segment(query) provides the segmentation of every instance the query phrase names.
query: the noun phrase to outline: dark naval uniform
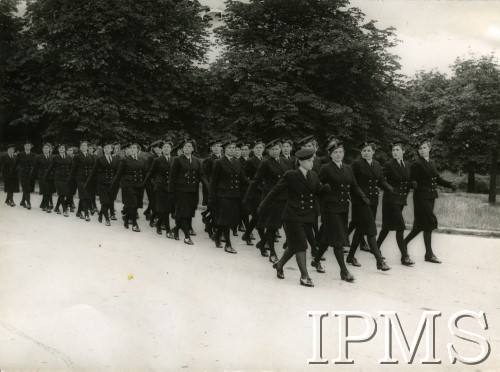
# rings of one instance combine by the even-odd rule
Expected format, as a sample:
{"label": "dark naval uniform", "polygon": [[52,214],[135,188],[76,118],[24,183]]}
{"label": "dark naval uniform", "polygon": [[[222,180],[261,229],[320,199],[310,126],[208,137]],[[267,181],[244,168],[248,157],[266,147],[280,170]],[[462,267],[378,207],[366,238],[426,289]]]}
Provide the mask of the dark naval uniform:
{"label": "dark naval uniform", "polygon": [[[19,175],[19,179],[21,184],[23,196],[20,205],[26,206],[29,210],[31,208],[30,201],[30,194],[34,189],[34,180],[31,179],[31,172],[35,164],[35,160],[36,154],[32,152],[27,153],[25,152],[20,152],[15,159],[14,169],[18,171]],[[23,203],[26,202],[26,205]]]}
{"label": "dark naval uniform", "polygon": [[81,205],[82,211],[84,212],[87,221],[89,220],[88,216],[92,198],[90,193],[86,188],[87,181],[92,170],[94,163],[94,156],[88,153],[85,154],[81,152],[73,157],[71,170],[70,175],[70,180],[76,184]]}
{"label": "dark naval uniform", "polygon": [[13,199],[13,193],[19,192],[19,179],[18,174],[14,171],[14,167],[16,156],[15,154],[10,155],[6,153],[2,156],[1,161],[1,166],[2,174],[4,182],[4,192],[7,194],[6,203],[12,206],[15,206]]}
{"label": "dark naval uniform", "polygon": [[36,156],[34,166],[30,175],[33,185],[35,178],[38,179],[39,187],[39,194],[42,195],[42,201],[41,206],[44,211],[50,212],[49,202],[52,196],[52,191],[50,183],[50,178],[46,180],[45,175],[50,165],[51,160],[50,155],[46,155],[42,153]]}
{"label": "dark naval uniform", "polygon": [[51,161],[49,167],[46,172],[44,182],[47,182],[47,179],[53,175],[56,191],[58,195],[58,199],[56,204],[55,211],[58,213],[60,213],[58,208],[61,204],[66,217],[67,213],[67,208],[69,205],[70,192],[68,183],[71,169],[72,162],[72,158],[65,154],[63,158],[59,153],[51,158]]}
{"label": "dark naval uniform", "polygon": [[109,215],[116,196],[115,190],[113,190],[112,185],[114,178],[115,178],[119,163],[119,158],[109,155],[109,160],[106,155],[102,155],[98,157],[97,156],[87,180],[87,185],[94,182],[97,186],[97,192],[101,206],[101,209],[99,213],[99,219],[101,222],[103,214],[106,219],[108,226],[109,224]]}

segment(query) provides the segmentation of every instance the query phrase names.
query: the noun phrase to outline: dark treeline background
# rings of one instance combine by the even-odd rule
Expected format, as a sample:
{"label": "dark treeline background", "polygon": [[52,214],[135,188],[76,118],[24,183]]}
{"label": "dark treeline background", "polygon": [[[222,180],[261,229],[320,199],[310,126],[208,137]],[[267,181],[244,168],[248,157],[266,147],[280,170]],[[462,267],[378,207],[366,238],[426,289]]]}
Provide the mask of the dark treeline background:
{"label": "dark treeline background", "polygon": [[411,143],[421,134],[435,134],[433,156],[442,170],[469,173],[468,192],[476,191],[474,174],[490,174],[490,202],[494,202],[495,183],[500,143],[500,66],[494,55],[458,57],[449,76],[435,71],[423,71],[412,77],[400,75],[398,58],[389,51],[397,42],[397,30],[380,28],[345,0],[251,0],[246,3],[228,0],[221,27],[213,30],[223,50],[211,64],[206,56],[211,50],[209,39],[212,17],[208,8],[193,0],[29,0],[23,17],[16,16],[17,0],[0,0],[0,137],[2,143],[19,143],[27,138],[39,145],[44,141],[77,143],[79,139],[128,141],[134,139],[145,143],[166,136],[177,138],[189,135],[198,140],[203,155],[208,139],[225,135],[268,140],[282,135],[295,139],[314,133],[320,140],[334,134],[345,142],[349,159],[357,155],[356,143],[368,138],[375,139],[381,148],[376,157],[383,161],[390,155],[389,144],[394,137],[405,137]]}

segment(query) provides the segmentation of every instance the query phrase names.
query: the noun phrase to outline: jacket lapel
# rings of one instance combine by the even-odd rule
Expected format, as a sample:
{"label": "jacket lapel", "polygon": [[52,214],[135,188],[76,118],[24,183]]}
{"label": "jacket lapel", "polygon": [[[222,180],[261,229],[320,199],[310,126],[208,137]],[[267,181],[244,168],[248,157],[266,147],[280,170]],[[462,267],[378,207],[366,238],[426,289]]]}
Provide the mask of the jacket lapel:
{"label": "jacket lapel", "polygon": [[226,156],[225,155],[223,160],[225,164],[231,169],[233,173],[237,173],[236,167],[235,166],[231,160]]}

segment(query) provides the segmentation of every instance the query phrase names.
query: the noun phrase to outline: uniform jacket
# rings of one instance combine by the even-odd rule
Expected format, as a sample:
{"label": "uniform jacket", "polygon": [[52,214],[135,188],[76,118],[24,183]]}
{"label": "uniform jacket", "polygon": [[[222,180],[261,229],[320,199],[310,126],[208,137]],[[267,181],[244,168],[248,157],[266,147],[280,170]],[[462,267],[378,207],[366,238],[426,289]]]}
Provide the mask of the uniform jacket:
{"label": "uniform jacket", "polygon": [[433,199],[438,198],[437,184],[446,187],[452,187],[452,183],[441,178],[434,163],[432,161],[428,161],[421,157],[418,157],[416,161],[410,165],[410,179],[417,182],[417,186],[414,193],[414,199]]}
{"label": "uniform jacket", "polygon": [[87,153],[86,157],[82,152],[73,157],[71,170],[70,175],[70,180],[73,180],[77,182],[86,182],[92,170],[94,163],[94,156],[88,153]]}
{"label": "uniform jacket", "polygon": [[324,184],[329,184],[331,190],[323,196],[322,203],[334,203],[338,205],[348,205],[350,200],[351,195],[355,195],[361,199],[366,197],[364,193],[357,182],[352,169],[349,165],[342,163],[342,170],[332,161],[326,164],[323,164],[318,175],[320,181]]}
{"label": "uniform jacket", "polygon": [[15,159],[18,155],[14,154],[12,159],[6,152],[0,159],[2,173],[4,181],[4,188],[5,192],[19,192],[19,179],[18,174],[14,171]]}
{"label": "uniform jacket", "polygon": [[18,169],[19,177],[21,181],[30,179],[31,172],[34,166],[35,162],[36,154],[32,152],[28,154],[25,152],[20,152],[15,159],[14,170]]}
{"label": "uniform jacket", "polygon": [[244,167],[244,171],[247,177],[251,180],[255,179],[255,175],[260,164],[264,159],[263,157],[261,161],[257,156],[252,156],[254,157],[249,157],[249,158],[246,162]]}
{"label": "uniform jacket", "polygon": [[[375,160],[372,160],[372,166],[364,159],[360,157],[356,159],[352,162],[352,168],[356,181],[366,196],[370,201],[370,205],[377,205],[379,196],[379,187],[387,191],[391,191],[392,187],[388,184],[383,175],[382,169],[379,162]],[[361,198],[355,196],[353,199],[353,203],[362,203]]]}
{"label": "uniform jacket", "polygon": [[316,173],[312,171],[309,171],[306,178],[300,169],[286,171],[279,181],[266,196],[260,205],[260,213],[264,214],[273,206],[273,202],[280,198],[282,194],[287,194],[288,196],[282,216],[283,221],[290,222],[315,223],[320,212],[314,197],[329,191],[330,187],[322,185]]}
{"label": "uniform jacket", "polygon": [[38,182],[43,182],[44,180],[45,175],[50,165],[51,161],[51,156],[49,155],[46,156],[44,153],[37,155],[35,158],[34,166],[31,172],[30,179],[31,179],[33,183],[36,177],[40,181]]}
{"label": "uniform jacket", "polygon": [[72,165],[72,159],[69,155],[65,155],[64,160],[59,154],[52,157],[49,167],[45,174],[45,180],[49,179],[53,175],[54,181],[61,182],[65,182],[69,181],[70,174]]}
{"label": "uniform jacket", "polygon": [[383,169],[383,173],[387,181],[393,188],[393,193],[385,191],[383,195],[383,204],[406,205],[407,196],[411,187],[410,174],[410,165],[405,161],[405,167],[402,167],[398,161],[394,159],[391,159],[384,164]]}
{"label": "uniform jacket", "polygon": [[223,156],[221,159],[217,159],[214,163],[210,184],[210,199],[221,198],[241,199],[242,190],[249,182],[238,160],[234,158],[230,160],[227,156]]}
{"label": "uniform jacket", "polygon": [[120,160],[114,180],[112,186],[116,185],[118,181],[121,181],[121,187],[127,186],[130,187],[143,187],[143,181],[147,171],[147,160],[142,157],[138,156],[137,161],[130,155]]}
{"label": "uniform jacket", "polygon": [[281,154],[280,157],[283,160],[288,162],[290,166],[290,169],[296,169],[298,166],[298,162],[296,157],[292,155],[289,155],[288,158]]}
{"label": "uniform jacket", "polygon": [[89,184],[95,180],[96,180],[98,184],[102,184],[111,185],[116,175],[118,167],[120,161],[118,157],[111,156],[111,162],[108,161],[105,155],[97,157],[94,163],[90,174],[86,182]]}
{"label": "uniform jacket", "polygon": [[208,182],[210,182],[211,177],[213,169],[214,163],[216,160],[220,159],[220,158],[213,154],[212,154],[204,160],[202,166],[202,170],[204,175]]}
{"label": "uniform jacket", "polygon": [[181,155],[174,158],[172,164],[170,173],[169,192],[175,194],[178,192],[199,192],[199,183],[201,182],[208,188],[208,183],[206,178],[203,173],[200,160],[192,155],[192,160],[191,164],[185,155]]}
{"label": "uniform jacket", "polygon": [[[248,190],[245,199],[253,199],[253,194],[257,192],[258,185],[262,182],[262,197],[264,198],[279,181],[287,170],[291,170],[292,168],[288,161],[280,159],[279,163],[275,158],[267,157],[260,164],[255,175],[255,177]],[[286,200],[287,196],[286,193],[286,189],[282,189],[282,194],[278,196],[278,200]]]}
{"label": "uniform jacket", "polygon": [[154,191],[163,191],[168,192],[168,187],[170,180],[170,173],[173,159],[170,155],[168,162],[164,155],[161,155],[153,160],[152,166],[148,173],[144,182],[145,183],[149,182],[150,179],[154,179]]}

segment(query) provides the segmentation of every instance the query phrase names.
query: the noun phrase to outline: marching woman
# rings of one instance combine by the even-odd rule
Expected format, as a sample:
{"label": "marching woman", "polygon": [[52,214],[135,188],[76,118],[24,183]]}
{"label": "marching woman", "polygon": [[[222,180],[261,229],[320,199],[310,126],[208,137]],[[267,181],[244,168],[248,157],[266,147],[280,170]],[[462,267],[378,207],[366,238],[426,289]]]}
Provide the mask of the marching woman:
{"label": "marching woman", "polygon": [[[94,215],[94,213],[99,212],[96,201],[97,188],[97,184],[93,179],[92,182],[88,184],[87,189],[90,195],[91,202],[90,205],[90,209],[91,215]],[[98,157],[102,155],[102,153],[98,154],[97,149],[97,145],[95,144],[88,144],[88,152],[93,159],[94,163]]]}
{"label": "marching woman", "polygon": [[[249,224],[249,216],[248,211],[244,208],[243,204],[243,200],[247,190],[247,186],[243,186],[241,190],[241,197],[240,216],[240,220],[238,228],[238,231],[245,232],[247,231]],[[237,159],[245,173],[246,164],[249,159],[250,146],[251,145],[247,142],[242,141],[239,145],[241,152],[241,156]],[[250,244],[253,245],[253,243]]]}
{"label": "marching woman", "polygon": [[446,187],[456,191],[456,187],[453,183],[441,178],[434,163],[430,160],[429,155],[431,147],[429,138],[424,138],[417,143],[418,156],[416,160],[410,167],[410,179],[418,184],[413,194],[414,204],[414,221],[412,230],[404,240],[406,245],[418,234],[423,231],[424,242],[426,251],[425,256],[425,261],[433,263],[442,263],[434,254],[432,248],[432,230],[437,229],[437,219],[433,212],[434,208],[435,200],[438,196],[437,185]]}
{"label": "marching woman", "polygon": [[[246,199],[250,199],[252,194],[258,192],[258,185],[262,183],[262,198],[264,198],[279,181],[285,172],[292,169],[291,165],[287,161],[280,158],[281,144],[278,138],[266,144],[269,156],[260,163],[252,183],[248,189]],[[257,242],[257,248],[261,249],[265,249],[265,244],[268,244],[270,252],[269,261],[273,263],[277,262],[278,260],[274,246],[276,233],[282,225],[281,216],[286,202],[287,196],[286,189],[283,189],[280,195],[276,196],[274,201],[275,205],[264,214],[259,214],[259,220],[258,227],[262,230],[258,232],[261,236],[264,229],[264,240]]]}
{"label": "marching woman", "polygon": [[194,244],[190,237],[191,222],[197,208],[199,199],[199,182],[204,183],[207,188],[208,184],[202,170],[200,160],[192,155],[195,150],[196,143],[193,139],[187,138],[182,143],[182,150],[183,154],[178,156],[173,159],[172,166],[170,173],[169,194],[175,205],[175,218],[176,224],[172,232],[177,241],[180,228],[184,234],[184,243],[190,245]]}
{"label": "marching woman", "polygon": [[137,142],[133,142],[130,147],[130,155],[120,160],[116,174],[112,184],[113,189],[117,187],[119,180],[122,192],[122,199],[124,206],[124,212],[123,219],[125,228],[129,229],[129,220],[132,224],[132,231],[137,232],[141,232],[137,223],[138,213],[138,209],[143,207],[143,201],[144,191],[143,182],[147,169],[147,160],[138,156],[140,146]]}
{"label": "marching woman", "polygon": [[144,181],[145,186],[152,179],[154,179],[154,199],[155,203],[154,210],[157,218],[156,227],[157,234],[162,234],[162,226],[165,225],[166,233],[166,237],[173,240],[173,235],[171,231],[169,216],[172,211],[171,202],[168,191],[168,186],[170,178],[170,173],[172,162],[171,153],[173,145],[172,141],[166,141],[158,144],[161,148],[162,154],[158,157],[154,159],[151,167]]}
{"label": "marching woman", "polygon": [[88,151],[88,142],[84,140],[80,142],[80,151],[77,155],[73,157],[72,166],[70,176],[70,181],[76,184],[78,190],[79,200],[81,204],[81,210],[79,205],[77,216],[81,212],[80,218],[84,218],[87,222],[90,221],[89,211],[92,206],[91,194],[85,186],[92,169],[94,162],[94,158]]}
{"label": "marching woman", "polygon": [[[145,192],[148,199],[148,205],[146,209],[143,213],[146,219],[150,221],[150,227],[154,227],[156,217],[155,212],[156,203],[155,202],[154,178],[151,178],[145,183],[144,188]],[[141,152],[139,156],[144,158],[147,163],[147,172],[149,172],[152,166],[154,160],[160,156],[161,152],[161,148],[163,144],[163,140],[155,140],[149,147],[149,151]]]}
{"label": "marching woman", "polygon": [[376,148],[375,144],[369,141],[365,141],[360,144],[361,157],[352,162],[352,166],[353,172],[357,182],[367,198],[364,199],[358,195],[353,195],[352,204],[352,218],[355,222],[356,226],[349,253],[345,261],[354,266],[361,266],[355,258],[356,251],[362,236],[367,236],[368,243],[375,256],[377,263],[377,269],[384,271],[391,270],[384,261],[377,246],[376,240],[377,230],[375,220],[377,211],[379,192],[378,188],[380,187],[388,192],[392,192],[393,188],[387,182],[384,178],[380,164],[372,158]]}
{"label": "marching woman", "polygon": [[51,213],[50,202],[51,197],[52,193],[50,185],[50,178],[45,183],[45,176],[46,172],[50,165],[51,160],[50,155],[50,143],[45,143],[42,148],[43,153],[36,156],[34,166],[31,172],[30,178],[33,185],[36,177],[39,183],[39,193],[42,197],[41,208],[48,213]]}
{"label": "marching woman", "polygon": [[[254,192],[251,196],[246,192],[243,202],[243,207],[247,213],[251,216],[246,232],[243,234],[242,239],[248,245],[253,246],[252,239],[252,233],[258,223],[259,219],[257,212],[257,208],[262,200],[262,192]],[[263,159],[264,143],[259,139],[253,143],[253,157],[249,157],[243,169],[248,179],[252,181],[255,177],[258,168]],[[258,246],[263,257],[268,257],[268,253],[263,245]],[[262,242],[265,238],[264,233],[262,229],[258,229],[259,237]],[[262,191],[262,181],[260,184],[254,186],[260,191]]]}
{"label": "marching woman", "polygon": [[13,194],[19,192],[19,179],[17,174],[14,170],[14,166],[16,157],[14,144],[7,145],[7,153],[1,158],[2,162],[1,166],[4,183],[4,191],[7,195],[5,203],[12,207],[16,206],[13,200]]}
{"label": "marching woman", "polygon": [[220,239],[223,234],[225,241],[225,252],[234,254],[238,252],[232,246],[230,239],[230,229],[238,224],[240,220],[241,190],[244,185],[249,183],[238,160],[234,158],[235,145],[235,141],[227,140],[222,143],[221,146],[224,152],[224,156],[214,162],[209,191],[209,203],[211,210],[215,211],[215,222],[218,228],[213,237],[217,248],[222,248]]}
{"label": "marching woman", "polygon": [[19,179],[21,184],[23,196],[20,205],[28,209],[31,209],[30,199],[30,195],[34,188],[34,181],[31,180],[31,172],[34,166],[36,154],[30,151],[33,146],[31,142],[27,141],[24,145],[24,152],[19,153],[15,159],[14,170],[19,172]]}
{"label": "marching woman", "polygon": [[58,197],[54,211],[58,214],[62,214],[58,206],[62,206],[64,216],[68,218],[68,213],[67,209],[69,206],[70,199],[69,178],[72,164],[72,160],[66,153],[66,144],[59,144],[57,147],[58,151],[58,155],[53,156],[44,177],[44,183],[47,183],[49,179],[53,176],[55,186]]}
{"label": "marching woman", "polygon": [[403,265],[410,266],[414,264],[408,255],[406,246],[404,242],[404,230],[406,228],[402,212],[404,208],[407,204],[406,200],[410,189],[410,169],[405,163],[403,157],[405,153],[405,148],[404,141],[400,140],[396,140],[391,144],[392,150],[392,159],[386,162],[383,167],[383,173],[387,181],[393,188],[393,192],[384,191],[382,205],[382,227],[377,240],[377,245],[380,249],[383,242],[390,231],[396,231],[396,239],[401,255],[401,262]]}
{"label": "marching woman", "polygon": [[[210,181],[211,183],[211,178],[214,162],[221,157],[221,140],[216,139],[209,142],[211,153],[202,163],[202,171],[209,185]],[[203,194],[204,200],[207,205],[207,209],[201,213],[203,223],[205,223],[205,230],[209,235],[212,239],[217,227],[215,223],[214,212],[208,204],[209,192],[207,188],[203,185]]]}
{"label": "marching woman", "polygon": [[283,139],[282,141],[282,145],[281,158],[287,160],[293,170],[294,168],[295,170],[296,166],[297,160],[295,156],[291,155],[291,152],[293,148],[293,141],[289,139]]}
{"label": "marching woman", "polygon": [[96,158],[90,174],[86,182],[86,189],[90,183],[97,185],[97,191],[101,205],[101,209],[98,214],[98,222],[102,223],[102,219],[104,215],[106,226],[110,226],[110,216],[111,210],[116,194],[111,186],[117,171],[119,159],[111,155],[113,147],[113,142],[106,142],[103,148],[104,154]]}
{"label": "marching woman", "polygon": [[315,202],[314,196],[330,191],[330,186],[321,184],[316,173],[312,171],[313,163],[314,150],[308,149],[298,151],[295,155],[298,159],[299,165],[298,169],[287,171],[279,181],[266,196],[259,207],[259,214],[265,215],[284,194],[288,195],[282,212],[282,216],[286,238],[288,245],[281,259],[273,265],[277,272],[277,277],[284,280],[284,266],[295,253],[298,266],[301,273],[300,284],[309,287],[315,286],[308,275],[306,259],[306,252],[308,245],[307,239],[308,231],[312,230],[314,222],[317,220],[319,211]]}
{"label": "marching woman", "polygon": [[318,272],[323,273],[325,272],[321,264],[321,258],[330,245],[333,247],[335,256],[341,270],[340,275],[342,280],[351,282],[355,279],[349,272],[344,261],[343,249],[349,237],[347,224],[348,222],[349,206],[351,195],[355,195],[365,203],[370,202],[357,183],[352,168],[343,162],[345,152],[342,142],[335,139],[331,139],[326,148],[331,158],[331,162],[322,165],[318,176],[320,181],[325,185],[330,185],[330,191],[323,196],[321,212],[322,220],[322,227],[319,248],[311,264]]}
{"label": "marching woman", "polygon": [[[77,184],[68,179],[68,186],[69,194],[67,199],[67,203],[70,209],[70,212],[74,212],[75,207],[74,200],[74,195],[76,194],[77,188]],[[68,145],[66,148],[66,154],[69,159],[71,159],[71,164],[75,156],[76,151],[77,153],[77,148],[74,146]],[[79,202],[79,205],[81,209],[81,202]],[[78,217],[78,212],[76,216]]]}

